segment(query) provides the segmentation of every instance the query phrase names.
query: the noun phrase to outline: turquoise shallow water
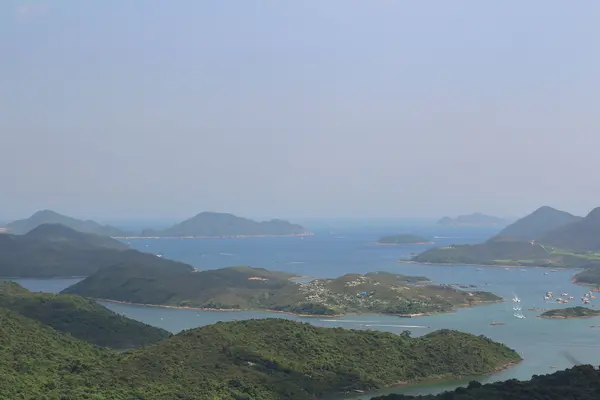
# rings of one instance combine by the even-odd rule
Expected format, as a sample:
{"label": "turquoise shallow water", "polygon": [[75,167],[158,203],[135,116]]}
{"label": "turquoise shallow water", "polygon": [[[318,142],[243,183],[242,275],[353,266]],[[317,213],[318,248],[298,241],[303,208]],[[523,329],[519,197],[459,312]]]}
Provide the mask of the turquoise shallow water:
{"label": "turquoise shallow water", "polygon": [[[600,318],[559,320],[537,318],[539,311],[526,310],[531,307],[554,308],[571,306],[543,302],[543,294],[548,291],[559,293],[566,292],[575,297],[574,305],[587,289],[569,282],[575,270],[561,270],[554,272],[539,268],[509,269],[490,267],[421,265],[395,262],[399,258],[405,258],[410,253],[421,250],[422,246],[395,247],[379,246],[368,243],[391,231],[365,231],[355,232],[325,232],[309,238],[276,238],[213,240],[176,240],[170,239],[129,241],[132,246],[143,250],[162,254],[167,257],[184,260],[202,268],[216,268],[229,265],[251,265],[315,276],[335,276],[350,272],[364,272],[383,270],[410,275],[424,275],[438,283],[475,284],[478,290],[489,290],[505,298],[507,302],[458,310],[454,313],[416,318],[404,318],[376,315],[351,315],[340,318],[301,318],[288,315],[256,311],[232,312],[214,312],[139,306],[111,303],[104,303],[108,308],[138,320],[175,332],[221,321],[273,317],[295,319],[326,327],[339,326],[356,329],[373,329],[398,333],[409,329],[415,336],[443,328],[455,329],[476,334],[482,334],[506,344],[520,353],[524,359],[521,364],[499,373],[477,378],[485,382],[510,378],[527,379],[536,374],[551,373],[557,368],[568,368],[573,365],[565,356],[565,351],[582,363],[596,364],[600,357],[600,329],[590,325],[600,325]],[[453,388],[470,380],[437,382],[385,390],[377,393],[432,393]],[[455,230],[437,235],[449,238],[438,239],[438,246],[450,242],[475,242],[486,239],[489,231]],[[78,281],[73,279],[38,280],[24,279],[18,281],[30,290],[56,292]],[[525,319],[519,319],[513,316],[513,295],[519,295]],[[434,228],[422,228],[422,234],[436,235]],[[351,399],[368,399],[371,394],[344,398]],[[490,326],[493,321],[506,323],[500,326]]]}

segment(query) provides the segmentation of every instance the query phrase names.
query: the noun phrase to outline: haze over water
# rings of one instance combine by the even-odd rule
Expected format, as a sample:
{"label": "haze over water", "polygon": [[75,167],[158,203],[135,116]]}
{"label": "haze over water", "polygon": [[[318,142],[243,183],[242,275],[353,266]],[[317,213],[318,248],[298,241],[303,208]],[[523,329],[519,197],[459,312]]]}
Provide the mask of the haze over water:
{"label": "haze over water", "polygon": [[[231,312],[218,312],[150,307],[110,303],[102,303],[114,311],[175,333],[182,330],[222,321],[252,318],[290,318],[325,327],[338,326],[357,329],[373,329],[398,333],[408,329],[415,335],[421,335],[442,328],[453,329],[483,335],[504,343],[521,353],[524,361],[519,365],[492,376],[476,378],[482,381],[490,381],[512,378],[527,379],[536,374],[551,373],[557,369],[573,366],[564,354],[565,350],[582,363],[595,364],[600,357],[600,328],[591,328],[590,325],[600,325],[600,318],[560,320],[536,318],[540,312],[527,310],[532,307],[547,308],[568,307],[555,303],[545,304],[542,298],[546,291],[558,293],[567,292],[575,297],[574,303],[588,289],[571,283],[570,278],[578,271],[572,270],[559,270],[555,272],[538,268],[515,268],[460,266],[440,266],[397,263],[398,258],[406,258],[411,253],[421,251],[428,246],[378,246],[372,243],[381,235],[403,230],[397,226],[366,226],[362,228],[335,229],[316,232],[315,236],[243,239],[146,239],[128,240],[134,248],[190,263],[204,269],[236,265],[248,265],[286,271],[318,277],[332,277],[351,272],[362,273],[382,270],[401,274],[427,276],[437,283],[477,285],[476,290],[488,290],[508,300],[503,303],[460,309],[454,313],[414,318],[405,318],[377,315],[350,315],[340,318],[302,318],[284,314],[255,311]],[[481,242],[495,233],[496,229],[446,228],[429,225],[413,226],[410,231],[438,241],[436,245]],[[469,380],[440,382],[384,390],[377,393],[429,393],[452,388]],[[21,279],[20,283],[32,290],[57,292],[79,280],[43,280]],[[512,299],[513,295],[519,295],[525,319],[517,319],[514,315]],[[505,323],[501,326],[490,326],[493,321]],[[369,398],[372,394],[365,396],[352,396],[344,398]]]}

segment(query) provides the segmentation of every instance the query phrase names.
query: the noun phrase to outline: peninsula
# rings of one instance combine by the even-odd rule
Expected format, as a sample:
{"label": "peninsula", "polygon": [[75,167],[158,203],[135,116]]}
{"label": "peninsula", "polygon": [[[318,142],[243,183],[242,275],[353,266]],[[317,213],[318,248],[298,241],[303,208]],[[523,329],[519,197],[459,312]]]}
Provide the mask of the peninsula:
{"label": "peninsula", "polygon": [[138,265],[129,265],[104,268],[62,292],[98,299],[149,305],[221,310],[261,309],[303,315],[340,315],[350,313],[377,313],[410,316],[452,311],[455,307],[466,307],[484,303],[501,301],[500,297],[488,292],[475,291],[467,292],[452,287],[432,284],[424,277],[413,277],[383,272],[375,272],[364,275],[349,274],[333,279],[316,279],[309,282],[293,282],[291,274],[250,267],[233,267],[195,272],[180,270],[176,271],[156,266]]}
{"label": "peninsula", "polygon": [[4,338],[0,351],[0,377],[11,384],[0,385],[0,398],[13,399],[25,398],[38,399],[89,399],[93,398],[122,399],[136,398],[170,400],[182,399],[182,393],[188,399],[250,399],[273,400],[285,399],[306,400],[352,391],[368,391],[399,383],[488,373],[518,363],[521,359],[517,353],[504,345],[484,337],[448,330],[437,331],[411,339],[409,332],[400,335],[383,332],[322,328],[285,319],[267,319],[224,322],[184,331],[156,343],[123,353],[99,347],[55,330],[47,325],[0,307],[0,337]]}
{"label": "peninsula", "polygon": [[431,244],[434,243],[425,238],[419,236],[408,234],[400,234],[398,235],[394,235],[384,236],[379,239],[376,243],[382,245],[403,245],[414,244],[412,245],[421,244]]}
{"label": "peninsula", "polygon": [[463,215],[453,218],[447,216],[442,218],[438,221],[438,225],[445,226],[478,226],[482,227],[487,226],[493,226],[502,225],[506,223],[504,219],[479,213],[472,213],[474,214]]}
{"label": "peninsula", "polygon": [[311,234],[308,230],[301,226],[283,220],[275,219],[268,221],[259,222],[233,215],[228,213],[204,212],[164,230],[145,229],[141,234],[142,237],[175,237],[210,238],[239,237],[278,236],[305,236]]}
{"label": "peninsula", "polygon": [[595,268],[600,267],[600,235],[600,209],[594,210],[583,219],[549,207],[541,207],[540,209],[508,226],[498,235],[483,243],[471,245],[453,245],[429,249],[413,258],[413,262],[448,264],[465,264],[511,266],[542,266],[568,268]]}
{"label": "peninsula", "polygon": [[541,318],[555,318],[560,319],[583,318],[589,318],[600,315],[600,310],[595,310],[590,308],[579,306],[574,307],[570,307],[561,309],[557,309],[549,310],[545,312],[540,315]]}
{"label": "peninsula", "polygon": [[120,315],[91,300],[75,295],[70,295],[43,293],[33,293],[13,282],[7,281],[0,281],[0,306],[47,325],[58,331],[70,334],[74,337],[84,340],[96,345],[120,349],[128,349],[155,342],[172,336],[169,332]]}
{"label": "peninsula", "polygon": [[0,277],[43,278],[68,277],[81,277],[89,275],[103,267],[118,265],[131,265],[142,264],[152,266],[160,266],[174,270],[193,271],[192,267],[186,264],[158,257],[154,255],[133,250],[120,241],[104,236],[80,232],[60,224],[44,224],[35,228],[24,235],[0,234]]}

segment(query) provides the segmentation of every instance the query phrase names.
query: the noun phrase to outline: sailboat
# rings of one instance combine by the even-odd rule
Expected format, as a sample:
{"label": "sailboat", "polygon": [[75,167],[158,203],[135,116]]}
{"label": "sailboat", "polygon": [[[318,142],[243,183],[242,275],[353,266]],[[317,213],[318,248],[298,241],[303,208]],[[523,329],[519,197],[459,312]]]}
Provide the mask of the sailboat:
{"label": "sailboat", "polygon": [[517,296],[515,295],[513,299],[513,302],[518,303],[522,302],[521,301],[521,299]]}

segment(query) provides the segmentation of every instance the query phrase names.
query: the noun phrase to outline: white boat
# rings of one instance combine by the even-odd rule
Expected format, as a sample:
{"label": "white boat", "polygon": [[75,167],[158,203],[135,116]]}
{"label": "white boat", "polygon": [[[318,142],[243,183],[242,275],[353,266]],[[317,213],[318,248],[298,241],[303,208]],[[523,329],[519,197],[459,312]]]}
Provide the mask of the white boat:
{"label": "white boat", "polygon": [[522,302],[521,301],[521,299],[517,296],[515,295],[514,299],[513,297],[513,302],[518,303]]}

